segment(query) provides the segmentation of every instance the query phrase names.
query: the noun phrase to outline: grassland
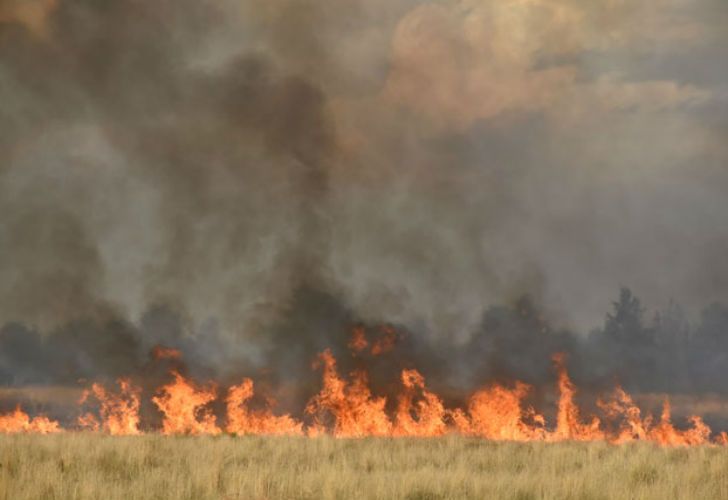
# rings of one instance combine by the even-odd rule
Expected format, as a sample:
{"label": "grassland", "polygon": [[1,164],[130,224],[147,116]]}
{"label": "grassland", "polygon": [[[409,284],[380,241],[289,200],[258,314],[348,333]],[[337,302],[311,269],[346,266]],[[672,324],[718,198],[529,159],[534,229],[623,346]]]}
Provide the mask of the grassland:
{"label": "grassland", "polygon": [[671,498],[702,499],[728,498],[728,449],[709,447],[685,449],[663,449],[650,445],[613,446],[604,444],[530,444],[496,443],[466,438],[337,440],[332,438],[192,437],[173,438],[157,436],[118,438],[88,434],[70,434],[51,436],[16,435],[0,437],[0,498],[9,500],[40,499],[193,499],[259,500],[268,499],[407,499],[414,500],[479,498],[530,499],[667,499]]}

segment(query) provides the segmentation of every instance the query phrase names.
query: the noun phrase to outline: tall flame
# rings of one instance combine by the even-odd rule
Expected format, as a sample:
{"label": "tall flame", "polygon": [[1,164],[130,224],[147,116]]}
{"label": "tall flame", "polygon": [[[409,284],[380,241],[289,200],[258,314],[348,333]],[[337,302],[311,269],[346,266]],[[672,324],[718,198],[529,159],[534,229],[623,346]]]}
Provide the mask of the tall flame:
{"label": "tall flame", "polygon": [[140,420],[139,410],[141,389],[132,385],[128,379],[121,379],[117,381],[121,390],[117,393],[108,392],[101,384],[96,383],[92,385],[90,390],[85,390],[80,401],[83,403],[94,397],[100,406],[99,412],[102,420],[101,426],[93,414],[88,413],[79,417],[78,425],[96,431],[100,428],[112,435],[136,435],[140,434],[139,424]]}
{"label": "tall flame", "polygon": [[391,431],[391,424],[385,411],[386,398],[373,397],[369,389],[366,373],[361,371],[356,371],[351,374],[352,380],[349,384],[339,377],[336,366],[336,361],[329,349],[319,355],[319,360],[314,366],[323,368],[323,386],[320,392],[310,400],[306,408],[306,413],[314,416],[315,422],[311,430],[311,434],[318,434],[324,431],[326,427],[324,420],[329,415],[334,421],[332,433],[337,437],[387,436]]}
{"label": "tall flame", "polygon": [[206,406],[217,398],[217,388],[213,384],[206,387],[198,387],[175,370],[172,374],[174,380],[161,388],[158,394],[151,399],[164,415],[162,433],[167,434],[218,434],[222,431],[216,426],[216,418]]}
{"label": "tall flame", "polygon": [[393,432],[394,436],[409,436],[424,437],[439,436],[445,434],[448,430],[445,420],[447,413],[441,399],[436,395],[426,389],[424,377],[416,370],[402,370],[401,378],[404,389],[399,398]]}
{"label": "tall flame", "polygon": [[605,438],[604,434],[600,429],[601,422],[597,417],[593,417],[589,423],[582,422],[579,408],[575,401],[576,388],[572,382],[565,367],[564,354],[555,354],[553,359],[558,371],[558,386],[560,394],[557,411],[557,425],[554,433],[550,436],[552,440],[558,441],[563,440],[573,440],[578,441],[601,440]]}

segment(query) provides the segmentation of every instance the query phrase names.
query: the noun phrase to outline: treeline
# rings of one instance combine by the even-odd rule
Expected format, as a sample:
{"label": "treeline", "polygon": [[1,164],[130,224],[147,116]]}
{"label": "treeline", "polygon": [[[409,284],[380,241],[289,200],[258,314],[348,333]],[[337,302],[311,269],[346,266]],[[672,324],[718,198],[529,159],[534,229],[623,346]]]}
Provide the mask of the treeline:
{"label": "treeline", "polygon": [[672,302],[648,319],[640,301],[629,289],[623,288],[617,301],[612,304],[612,311],[607,314],[603,327],[591,332],[584,347],[588,358],[595,364],[592,369],[601,373],[622,374],[629,386],[646,391],[675,392],[728,392],[728,307],[722,304],[713,304],[703,309],[696,324],[691,324],[679,304]]}
{"label": "treeline", "polygon": [[481,369],[475,371],[475,377],[517,377],[536,384],[554,375],[549,356],[555,352],[567,352],[570,369],[580,383],[595,386],[608,386],[616,382],[635,392],[728,392],[728,306],[714,303],[703,310],[698,321],[692,324],[679,304],[671,302],[664,308],[650,315],[629,288],[623,288],[605,316],[604,323],[587,334],[555,329],[546,322],[535,304],[525,297],[512,306],[490,308],[485,314],[480,328],[464,349],[468,363],[475,365],[481,360]]}
{"label": "treeline", "polygon": [[682,308],[675,302],[650,315],[630,289],[623,288],[607,313],[601,326],[588,333],[554,327],[534,301],[525,297],[511,304],[488,307],[468,342],[456,342],[448,332],[427,332],[404,325],[389,325],[397,332],[396,347],[384,357],[351,356],[348,344],[353,326],[363,326],[372,339],[381,334],[382,323],[363,323],[333,295],[309,289],[300,291],[277,320],[258,337],[237,337],[213,327],[195,331],[182,319],[185,315],[166,307],[150,308],[137,323],[114,317],[77,321],[45,333],[19,323],[9,323],[0,328],[0,386],[51,384],[77,384],[79,380],[112,380],[118,376],[146,374],[155,369],[149,353],[152,346],[159,344],[181,349],[189,374],[202,378],[264,377],[273,387],[283,383],[297,387],[292,398],[303,401],[320,385],[320,374],[311,369],[311,362],[323,349],[332,348],[343,374],[364,365],[371,373],[371,382],[380,388],[389,388],[403,367],[415,367],[425,374],[431,387],[443,391],[466,392],[489,381],[519,379],[539,387],[554,383],[553,353],[566,352],[569,372],[580,386],[598,389],[612,387],[616,381],[632,392],[698,393],[705,392],[728,392],[728,306],[716,304],[705,307],[698,320],[691,324]]}

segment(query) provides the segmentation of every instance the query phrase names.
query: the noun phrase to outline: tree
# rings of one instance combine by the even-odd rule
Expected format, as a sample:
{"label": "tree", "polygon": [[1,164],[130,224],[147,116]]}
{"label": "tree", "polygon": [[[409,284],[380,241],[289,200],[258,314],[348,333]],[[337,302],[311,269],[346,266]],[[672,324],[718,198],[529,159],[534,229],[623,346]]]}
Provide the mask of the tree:
{"label": "tree", "polygon": [[644,310],[639,299],[634,295],[629,288],[623,287],[620,291],[620,296],[618,301],[612,303],[613,312],[607,314],[604,330],[604,333],[609,339],[621,342],[628,342],[643,341],[650,337],[649,332],[643,327],[643,316]]}

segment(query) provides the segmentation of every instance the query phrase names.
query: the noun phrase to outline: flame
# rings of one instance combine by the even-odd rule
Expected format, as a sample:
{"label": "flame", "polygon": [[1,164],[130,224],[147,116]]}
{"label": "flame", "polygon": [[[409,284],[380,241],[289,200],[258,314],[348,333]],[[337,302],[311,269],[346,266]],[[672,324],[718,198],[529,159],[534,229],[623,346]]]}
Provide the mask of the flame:
{"label": "flame", "polygon": [[448,430],[445,420],[447,413],[441,399],[436,395],[426,389],[424,377],[416,370],[402,370],[401,379],[404,389],[399,398],[393,435],[398,436],[406,436],[427,437],[444,435]]}
{"label": "flame", "polygon": [[367,341],[365,331],[363,327],[357,327],[353,329],[353,330],[351,339],[348,344],[349,349],[354,353],[360,353],[367,349],[370,343]]}
{"label": "flame", "polygon": [[723,431],[718,434],[715,440],[716,444],[724,446],[728,446],[728,432]]}
{"label": "flame", "polygon": [[162,387],[157,395],[152,398],[153,402],[164,415],[162,432],[167,435],[174,434],[217,434],[221,432],[216,423],[216,418],[206,406],[217,398],[217,387],[211,383],[208,387],[199,387],[184,377],[177,371],[173,369],[172,374],[174,381]]}
{"label": "flame", "polygon": [[117,393],[110,393],[100,384],[93,384],[90,390],[85,390],[80,400],[82,404],[91,398],[95,398],[100,406],[99,411],[103,422],[101,425],[93,414],[88,413],[79,417],[78,424],[81,428],[98,431],[100,427],[111,435],[136,435],[140,434],[139,426],[140,420],[139,414],[141,389],[132,385],[128,379],[119,379],[117,382],[121,391]]}
{"label": "flame", "polygon": [[336,367],[336,361],[329,349],[319,355],[319,360],[314,366],[323,368],[323,386],[320,392],[309,401],[306,408],[306,412],[314,417],[314,424],[310,432],[311,435],[317,435],[325,431],[324,419],[327,415],[333,417],[334,423],[332,432],[334,436],[343,437],[384,436],[391,434],[391,423],[385,411],[386,399],[373,397],[369,389],[366,373],[362,371],[356,371],[351,374],[352,381],[348,383],[339,377]]}
{"label": "flame", "polygon": [[511,389],[499,384],[478,391],[469,399],[467,416],[460,410],[455,410],[453,417],[457,428],[460,433],[495,440],[524,441],[541,440],[545,438],[545,420],[543,416],[535,412],[533,408],[529,407],[524,410],[522,402],[532,388],[526,384],[517,381],[515,387]]}
{"label": "flame", "polygon": [[658,424],[650,431],[650,439],[660,444],[669,446],[692,445],[698,445],[708,443],[711,432],[711,429],[697,416],[692,416],[688,419],[692,424],[692,428],[682,431],[675,429],[671,422],[671,409],[669,401],[665,400],[660,420]]}
{"label": "flame", "polygon": [[154,360],[161,360],[166,359],[175,360],[179,360],[182,358],[182,354],[179,350],[171,348],[166,347],[161,345],[157,345],[152,348],[151,355]]}
{"label": "flame", "polygon": [[56,433],[61,431],[59,423],[50,419],[45,416],[37,416],[31,419],[28,414],[22,411],[19,405],[11,414],[0,415],[0,433],[12,434],[23,433],[30,433],[43,434]]}
{"label": "flame", "polygon": [[[631,396],[620,387],[616,387],[611,401],[598,403],[608,417],[621,417],[623,422],[615,435],[611,436],[610,441],[616,444],[620,444],[638,440],[649,441],[665,446],[697,445],[709,443],[711,430],[699,416],[688,417],[693,427],[682,431],[675,428],[671,421],[671,409],[669,400],[664,400],[662,413],[659,421],[655,424],[652,415],[647,415],[643,420],[640,409],[633,402]],[[722,433],[714,440],[718,444],[728,444],[728,434]]]}
{"label": "flame", "polygon": [[630,395],[619,386],[615,388],[612,400],[607,402],[600,401],[596,404],[601,408],[605,415],[614,419],[622,417],[622,424],[617,431],[616,434],[612,436],[611,441],[617,444],[620,444],[636,440],[646,440],[650,439],[650,435],[648,431],[651,421],[651,416],[644,420],[642,419],[640,410],[633,401]]}
{"label": "flame", "polygon": [[[662,446],[728,445],[728,432],[721,432],[711,439],[712,431],[699,416],[688,417],[689,427],[681,430],[673,425],[670,402],[666,399],[659,419],[644,414],[623,387],[617,386],[607,399],[596,400],[602,419],[595,416],[585,419],[576,401],[577,388],[567,373],[564,354],[553,356],[556,371],[558,396],[555,425],[548,427],[545,417],[525,402],[533,387],[518,381],[508,384],[492,384],[474,392],[463,408],[447,408],[440,397],[427,387],[424,376],[415,369],[401,370],[400,391],[390,406],[386,397],[375,395],[369,386],[367,371],[356,369],[346,377],[339,376],[336,359],[328,348],[318,356],[313,366],[322,372],[322,388],[308,401],[304,413],[312,422],[308,425],[288,414],[274,415],[275,400],[266,397],[263,409],[250,407],[255,394],[253,380],[246,378],[239,384],[228,388],[224,399],[226,414],[224,430],[231,434],[316,436],[329,433],[337,437],[399,436],[432,437],[453,433],[500,441],[604,441],[615,444],[646,440]],[[198,385],[175,368],[170,371],[171,381],[157,390],[151,400],[162,412],[162,434],[218,434],[222,432],[211,406],[218,396],[217,384]],[[117,435],[134,435],[142,433],[140,409],[142,391],[127,379],[119,379],[117,391],[112,391],[97,383],[84,391],[79,404],[96,404],[98,411],[82,413],[77,420],[77,428]],[[18,407],[13,412],[0,416],[0,433],[48,433],[62,431],[60,424],[41,415],[32,419]],[[354,355],[370,350],[372,356],[385,353],[394,346],[396,335],[393,329],[382,329],[383,336],[372,344],[366,338],[364,328],[356,328],[348,345]],[[159,346],[151,352],[156,359],[182,360],[180,351]]]}
{"label": "flame", "polygon": [[576,389],[568,375],[563,354],[555,354],[553,359],[558,371],[558,386],[560,394],[557,411],[557,425],[555,431],[550,437],[553,441],[571,440],[578,441],[601,440],[605,438],[604,434],[600,429],[601,422],[597,417],[593,417],[589,423],[582,422],[579,408],[574,400]]}
{"label": "flame", "polygon": [[384,354],[391,351],[395,346],[396,341],[397,337],[396,331],[392,328],[387,326],[382,328],[383,336],[374,343],[371,350],[372,355],[377,356]]}
{"label": "flame", "polygon": [[[226,432],[240,434],[273,435],[303,435],[302,423],[294,419],[290,415],[274,416],[269,409],[257,412],[251,412],[245,404],[254,396],[254,385],[251,379],[245,378],[241,384],[231,387],[226,398],[227,412],[227,421]],[[269,406],[274,402],[269,401]]]}
{"label": "flame", "polygon": [[89,431],[94,432],[99,432],[101,428],[101,424],[98,418],[91,412],[80,415],[77,420],[77,425],[80,429]]}
{"label": "flame", "polygon": [[[391,351],[395,346],[397,338],[397,332],[391,327],[386,326],[381,328],[382,336],[373,342],[369,351],[372,356],[379,356]],[[364,327],[354,327],[351,338],[348,344],[349,348],[353,354],[363,353],[370,347],[370,343],[366,337],[366,333]]]}

